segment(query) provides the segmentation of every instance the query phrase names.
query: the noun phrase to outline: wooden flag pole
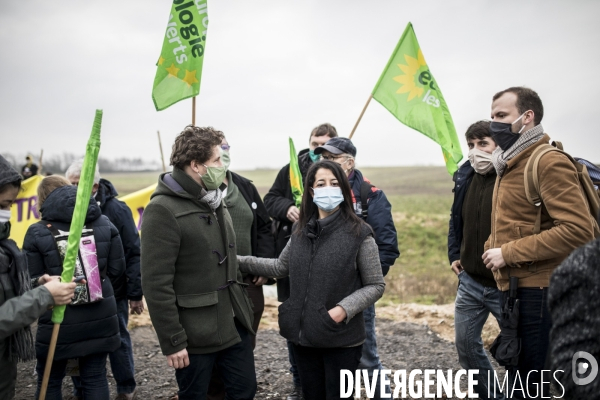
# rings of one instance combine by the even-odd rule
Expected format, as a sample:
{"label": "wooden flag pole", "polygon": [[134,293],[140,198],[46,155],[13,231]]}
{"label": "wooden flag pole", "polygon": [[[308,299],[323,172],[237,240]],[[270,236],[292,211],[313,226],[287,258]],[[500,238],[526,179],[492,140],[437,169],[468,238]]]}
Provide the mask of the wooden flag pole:
{"label": "wooden flag pole", "polygon": [[40,391],[39,400],[45,400],[49,378],[50,373],[53,361],[60,325],[55,323],[53,329],[50,343],[49,350],[44,370],[43,379]]}
{"label": "wooden flag pole", "polygon": [[192,99],[192,125],[195,126],[195,122],[196,106],[196,98],[195,95]]}
{"label": "wooden flag pole", "polygon": [[354,126],[352,130],[350,136],[349,134],[349,139],[351,139],[352,138],[354,133],[364,114],[373,96],[372,94],[371,94],[368,99]]}
{"label": "wooden flag pole", "polygon": [[43,162],[43,149],[41,149],[41,151],[39,159],[39,163],[38,174],[40,175],[42,174]]}
{"label": "wooden flag pole", "polygon": [[162,145],[160,133],[161,132],[157,131],[159,147],[160,149],[161,159],[163,170],[163,172],[166,172],[166,168],[164,158]]}

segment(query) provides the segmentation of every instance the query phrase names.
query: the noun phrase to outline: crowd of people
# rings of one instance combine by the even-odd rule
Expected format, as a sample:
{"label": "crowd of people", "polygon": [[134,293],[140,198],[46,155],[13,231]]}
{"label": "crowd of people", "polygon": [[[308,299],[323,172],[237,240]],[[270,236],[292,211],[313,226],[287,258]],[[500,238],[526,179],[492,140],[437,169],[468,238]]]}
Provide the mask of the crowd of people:
{"label": "crowd of people", "polygon": [[[137,395],[132,343],[127,327],[129,314],[143,313],[145,299],[166,365],[175,369],[179,399],[253,399],[256,392],[255,354],[256,334],[264,306],[263,284],[277,284],[280,334],[286,339],[293,389],[287,400],[340,399],[340,370],[368,369],[369,375],[384,369],[378,355],[374,305],[385,290],[385,276],[400,254],[390,202],[355,166],[358,151],[350,139],[339,137],[334,126],[322,123],[310,132],[308,149],[300,151],[296,162],[282,167],[263,202],[253,182],[229,169],[231,146],[221,131],[188,125],[175,139],[170,159],[173,170],[159,175],[158,186],[144,212],[141,242],[130,209],[118,199],[115,187],[96,172],[73,282],[59,282],[83,162],[73,162],[64,175],[44,177],[38,188],[38,205],[42,220],[28,228],[22,253],[10,239],[10,208],[18,193],[23,177],[0,156],[0,373],[0,398],[13,398],[18,362],[37,359],[38,395],[41,388],[52,330],[51,309],[53,305],[67,305],[51,368],[46,399],[62,399],[62,383],[73,360],[77,360],[79,374],[72,377],[75,399],[108,399],[107,358],[117,385],[117,400],[132,400]],[[599,258],[598,224],[572,158],[550,146],[542,125],[543,105],[536,91],[514,86],[493,96],[491,120],[477,121],[466,130],[469,157],[454,176],[455,187],[448,232],[448,258],[458,282],[455,310],[456,349],[461,367],[478,370],[476,390],[480,398],[534,398],[551,393],[542,370],[566,370],[560,381],[569,395],[595,394],[599,385],[577,386],[571,379],[571,358],[576,351],[586,351],[600,359],[600,330],[597,309]],[[510,386],[490,397],[489,374],[493,369],[480,336],[490,312],[503,329],[492,350],[508,373]],[[516,297],[518,347],[508,362],[502,342],[508,307]],[[290,170],[298,167],[304,188],[301,197],[292,190]],[[391,387],[378,387],[374,398],[390,398]],[[35,340],[29,326],[37,319],[38,325]]]}

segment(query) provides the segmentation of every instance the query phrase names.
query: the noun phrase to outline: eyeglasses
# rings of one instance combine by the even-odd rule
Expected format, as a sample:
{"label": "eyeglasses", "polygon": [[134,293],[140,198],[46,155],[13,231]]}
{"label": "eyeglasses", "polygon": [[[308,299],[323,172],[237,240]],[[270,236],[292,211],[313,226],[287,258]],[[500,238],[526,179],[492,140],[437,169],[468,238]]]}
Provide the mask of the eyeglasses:
{"label": "eyeglasses", "polygon": [[221,144],[220,146],[222,150],[227,151],[229,151],[231,147],[230,145],[226,144]]}
{"label": "eyeglasses", "polygon": [[351,158],[351,156],[346,155],[330,156],[326,156],[322,155],[321,158],[325,160],[331,161],[335,161],[340,158],[344,157],[347,158]]}

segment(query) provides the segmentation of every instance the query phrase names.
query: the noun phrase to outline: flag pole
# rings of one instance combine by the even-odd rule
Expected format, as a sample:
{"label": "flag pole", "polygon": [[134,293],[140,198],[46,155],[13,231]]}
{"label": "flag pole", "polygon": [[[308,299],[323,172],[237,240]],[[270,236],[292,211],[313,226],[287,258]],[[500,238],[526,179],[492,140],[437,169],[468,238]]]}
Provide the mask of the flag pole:
{"label": "flag pole", "polygon": [[196,102],[196,97],[195,95],[192,99],[192,125],[195,126]]}
{"label": "flag pole", "polygon": [[166,168],[165,164],[163,151],[161,139],[160,133],[161,132],[157,131],[159,147],[160,149],[161,159],[163,170],[163,172],[166,172]]}
{"label": "flag pole", "polygon": [[42,165],[43,159],[43,149],[41,149],[40,157],[39,158],[39,162],[38,175],[41,175],[42,173],[43,163]]}
{"label": "flag pole", "polygon": [[349,140],[350,139],[352,138],[354,133],[364,114],[373,96],[373,94],[371,94],[368,99],[359,116],[349,136]]}
{"label": "flag pole", "polygon": [[48,355],[46,361],[43,377],[42,384],[40,391],[39,400],[45,400],[49,378],[51,370],[54,357],[55,350],[60,327],[60,324],[54,324],[53,328],[52,333]]}

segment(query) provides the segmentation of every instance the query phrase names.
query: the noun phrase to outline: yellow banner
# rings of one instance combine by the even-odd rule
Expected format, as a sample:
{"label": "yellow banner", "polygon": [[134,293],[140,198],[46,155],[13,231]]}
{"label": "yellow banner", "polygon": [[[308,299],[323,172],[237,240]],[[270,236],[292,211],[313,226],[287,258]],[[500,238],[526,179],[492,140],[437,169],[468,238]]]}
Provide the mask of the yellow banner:
{"label": "yellow banner", "polygon": [[130,194],[124,196],[118,199],[127,204],[131,210],[135,222],[138,230],[141,233],[142,216],[145,208],[150,201],[150,197],[154,192],[158,184],[153,184],[153,185]]}
{"label": "yellow banner", "polygon": [[[40,215],[37,206],[37,188],[44,176],[37,175],[22,182],[22,188],[11,208],[11,233],[10,238],[14,240],[21,249],[22,247],[25,235],[30,225],[40,220]],[[127,204],[131,210],[135,223],[139,231],[141,227],[143,213],[146,206],[150,202],[150,197],[156,188],[157,184],[155,184],[138,191],[124,196],[118,199]]]}
{"label": "yellow banner", "polygon": [[28,227],[32,224],[40,220],[40,215],[37,206],[37,188],[44,176],[36,175],[23,181],[17,198],[11,208],[11,216],[10,220],[11,226],[11,233],[10,238],[14,240],[21,249],[23,242]]}

